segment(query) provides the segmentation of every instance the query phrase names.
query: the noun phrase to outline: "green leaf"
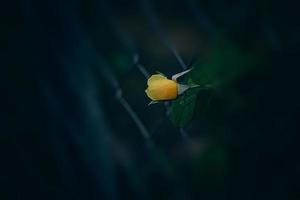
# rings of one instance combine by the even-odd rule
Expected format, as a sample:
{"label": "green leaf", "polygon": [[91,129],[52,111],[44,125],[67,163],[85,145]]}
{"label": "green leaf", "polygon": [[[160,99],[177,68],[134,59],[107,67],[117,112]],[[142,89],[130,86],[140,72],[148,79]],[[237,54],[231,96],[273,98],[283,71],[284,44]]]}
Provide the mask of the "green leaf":
{"label": "green leaf", "polygon": [[[179,127],[184,127],[189,123],[192,118],[196,102],[197,97],[197,93],[199,92],[201,88],[197,87],[198,88],[193,88],[188,90],[174,101],[173,102],[171,108],[171,119],[174,124]],[[193,81],[190,78],[188,81],[188,85],[194,85]]]}

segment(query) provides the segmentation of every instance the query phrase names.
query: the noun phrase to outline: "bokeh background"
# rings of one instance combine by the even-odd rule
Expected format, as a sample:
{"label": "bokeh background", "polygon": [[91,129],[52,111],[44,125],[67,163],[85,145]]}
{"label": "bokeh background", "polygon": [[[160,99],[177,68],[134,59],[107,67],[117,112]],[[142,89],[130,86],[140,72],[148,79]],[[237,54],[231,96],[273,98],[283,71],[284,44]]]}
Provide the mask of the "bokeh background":
{"label": "bokeh background", "polygon": [[[134,0],[130,1],[112,0],[77,0],[71,1],[51,0],[14,0],[1,3],[1,29],[0,33],[1,49],[0,71],[1,89],[1,128],[0,199],[161,199],[165,200],[248,199],[300,199],[299,133],[298,129],[299,89],[299,60],[296,49],[299,45],[298,7],[289,1],[253,0],[226,1],[192,0]],[[159,71],[169,76],[191,67],[195,69],[188,75],[198,84],[211,84],[213,88],[198,92],[193,110],[184,126],[174,122],[174,101],[148,106],[149,100],[144,92],[148,75]]]}

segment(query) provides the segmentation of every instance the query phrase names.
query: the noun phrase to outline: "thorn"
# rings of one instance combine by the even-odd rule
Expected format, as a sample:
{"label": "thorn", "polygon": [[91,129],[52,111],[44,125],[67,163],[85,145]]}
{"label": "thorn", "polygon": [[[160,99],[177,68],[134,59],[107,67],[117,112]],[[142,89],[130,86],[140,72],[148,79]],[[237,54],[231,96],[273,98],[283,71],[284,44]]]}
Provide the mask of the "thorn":
{"label": "thorn", "polygon": [[177,89],[178,95],[180,95],[184,93],[186,91],[191,88],[190,86],[182,84],[177,84]]}
{"label": "thorn", "polygon": [[148,105],[148,106],[159,103],[159,101],[151,101]]}
{"label": "thorn", "polygon": [[175,81],[180,77],[184,75],[194,69],[193,68],[193,67],[189,69],[179,73],[175,74],[172,76],[172,80]]}
{"label": "thorn", "polygon": [[162,73],[163,72],[156,71],[156,73],[157,73],[165,77],[167,76]]}
{"label": "thorn", "polygon": [[196,88],[201,86],[197,84],[192,84],[194,85],[190,85],[190,88]]}

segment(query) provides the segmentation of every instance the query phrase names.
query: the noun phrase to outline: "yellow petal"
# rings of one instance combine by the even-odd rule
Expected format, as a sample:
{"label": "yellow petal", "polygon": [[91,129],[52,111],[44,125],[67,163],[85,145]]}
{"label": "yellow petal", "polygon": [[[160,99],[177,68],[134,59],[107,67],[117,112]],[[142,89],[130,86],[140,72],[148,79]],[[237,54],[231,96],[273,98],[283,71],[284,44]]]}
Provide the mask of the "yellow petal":
{"label": "yellow petal", "polygon": [[166,77],[160,74],[156,74],[154,75],[153,75],[149,78],[147,82],[148,86],[152,83],[153,83],[158,80],[168,79]]}
{"label": "yellow petal", "polygon": [[161,75],[159,75],[160,77],[156,76],[158,75],[153,75],[150,79],[154,76],[156,78],[154,78],[150,81],[148,81],[148,87],[145,91],[148,97],[152,100],[171,100],[176,98],[177,96],[177,84],[175,81],[167,79],[167,78]]}

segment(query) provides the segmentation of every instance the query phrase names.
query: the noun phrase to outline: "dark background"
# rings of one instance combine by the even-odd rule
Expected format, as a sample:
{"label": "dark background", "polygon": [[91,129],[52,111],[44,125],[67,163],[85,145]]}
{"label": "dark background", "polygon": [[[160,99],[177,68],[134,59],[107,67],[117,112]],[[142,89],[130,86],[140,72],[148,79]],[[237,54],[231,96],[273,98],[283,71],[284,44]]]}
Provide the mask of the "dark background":
{"label": "dark background", "polygon": [[[191,0],[155,1],[150,0],[114,1],[91,0],[83,1],[49,1],[1,1],[1,29],[0,33],[1,55],[0,65],[1,95],[1,115],[0,138],[1,144],[0,199],[198,199],[300,199],[299,133],[298,129],[299,89],[299,59],[295,48],[299,46],[298,6],[286,1],[251,1],[247,0],[235,1],[195,1]],[[183,70],[180,58],[187,64],[195,60],[199,68],[213,62],[225,72],[231,72],[231,64],[238,63],[235,70],[242,71],[214,91],[206,91],[199,94],[192,122],[182,131],[170,122],[162,104],[147,106],[149,99],[145,96],[146,80],[139,68],[140,63],[152,74],[159,70],[169,76]],[[237,55],[249,55],[250,60],[226,56],[234,48]],[[223,61],[230,60],[228,69],[223,67]],[[219,49],[217,56],[212,56],[215,49]],[[131,115],[137,115],[139,119],[134,119]],[[133,62],[139,56],[139,63]],[[225,77],[221,72],[217,77]],[[243,70],[246,65],[252,66]]]}

